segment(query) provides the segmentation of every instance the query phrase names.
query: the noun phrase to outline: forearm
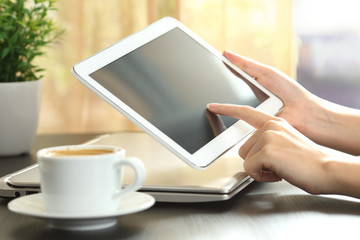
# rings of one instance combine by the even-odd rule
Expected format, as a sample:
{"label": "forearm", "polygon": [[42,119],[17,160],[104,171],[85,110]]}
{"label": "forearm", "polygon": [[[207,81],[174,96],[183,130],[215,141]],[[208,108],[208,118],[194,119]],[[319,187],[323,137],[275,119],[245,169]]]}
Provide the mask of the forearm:
{"label": "forearm", "polygon": [[324,189],[323,193],[337,194],[350,196],[360,198],[360,157],[347,157],[349,158],[338,160],[330,160],[325,163],[325,171],[328,176],[328,184]]}
{"label": "forearm", "polygon": [[315,103],[310,111],[311,116],[309,119],[305,119],[307,127],[307,131],[306,135],[316,142],[322,145],[355,155],[360,155],[360,111],[335,104],[319,98],[316,98]]}

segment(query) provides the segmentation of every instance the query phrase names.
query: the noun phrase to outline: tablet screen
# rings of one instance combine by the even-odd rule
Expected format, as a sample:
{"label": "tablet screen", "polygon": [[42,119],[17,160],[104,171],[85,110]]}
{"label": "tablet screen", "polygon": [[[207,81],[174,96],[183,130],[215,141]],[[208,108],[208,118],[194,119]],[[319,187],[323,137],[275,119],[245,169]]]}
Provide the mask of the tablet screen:
{"label": "tablet screen", "polygon": [[235,123],[237,119],[215,115],[206,110],[206,105],[212,102],[237,104],[255,107],[267,99],[267,95],[237,73],[230,71],[224,62],[193,39],[179,28],[174,28],[168,32],[90,74],[92,78],[144,118],[190,153],[193,154],[225,129]]}

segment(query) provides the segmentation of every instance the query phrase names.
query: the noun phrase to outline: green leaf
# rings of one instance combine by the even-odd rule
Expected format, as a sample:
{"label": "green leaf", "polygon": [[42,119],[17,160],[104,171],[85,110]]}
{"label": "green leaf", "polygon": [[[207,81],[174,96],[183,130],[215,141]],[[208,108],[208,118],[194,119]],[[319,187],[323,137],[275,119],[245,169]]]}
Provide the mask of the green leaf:
{"label": "green leaf", "polygon": [[1,55],[1,60],[3,60],[8,54],[10,50],[10,48],[8,47],[4,49]]}
{"label": "green leaf", "polygon": [[26,26],[24,22],[19,20],[15,21],[23,28],[27,27]]}
{"label": "green leaf", "polygon": [[0,60],[2,60],[0,66],[0,81],[26,81],[38,78],[39,73],[45,70],[37,66],[32,60],[44,54],[45,52],[43,47],[49,45],[58,39],[63,30],[57,27],[54,23],[49,12],[57,10],[54,6],[55,0],[0,0]]}
{"label": "green leaf", "polygon": [[9,45],[15,45],[16,41],[17,42],[19,34],[19,32],[15,32],[15,34],[13,34],[13,35],[10,39],[9,43],[11,44]]}

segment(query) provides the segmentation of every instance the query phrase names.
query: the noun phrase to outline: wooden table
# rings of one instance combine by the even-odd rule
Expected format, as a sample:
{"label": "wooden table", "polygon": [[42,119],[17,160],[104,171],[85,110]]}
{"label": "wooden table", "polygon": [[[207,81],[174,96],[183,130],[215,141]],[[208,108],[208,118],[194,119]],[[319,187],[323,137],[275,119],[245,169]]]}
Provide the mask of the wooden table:
{"label": "wooden table", "polygon": [[[243,192],[228,201],[204,203],[156,203],[153,207],[146,211],[118,218],[118,224],[114,227],[105,230],[85,232],[68,232],[49,228],[46,221],[16,214],[9,211],[6,206],[9,200],[0,198],[0,240],[15,239],[32,239],[36,240],[47,239],[99,239],[103,240],[116,239],[244,239],[360,239],[360,201],[352,198],[336,196],[316,196],[310,195],[284,181],[276,183],[255,183],[251,185]],[[35,161],[33,156],[38,149],[49,146],[80,143],[92,138],[94,134],[85,134],[83,135],[42,135],[38,136],[31,154],[15,157],[6,157],[0,158],[0,175],[2,176],[29,165]]]}

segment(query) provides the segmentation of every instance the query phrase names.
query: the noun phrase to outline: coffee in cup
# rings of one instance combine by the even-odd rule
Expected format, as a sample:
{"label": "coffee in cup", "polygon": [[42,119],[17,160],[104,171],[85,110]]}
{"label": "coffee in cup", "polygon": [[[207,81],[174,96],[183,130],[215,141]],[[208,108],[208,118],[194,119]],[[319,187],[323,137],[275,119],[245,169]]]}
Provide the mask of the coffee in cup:
{"label": "coffee in cup", "polygon": [[56,150],[50,150],[44,154],[47,156],[81,156],[85,155],[85,156],[89,155],[93,155],[108,154],[113,153],[113,150],[103,149],[66,149],[58,150],[54,149]]}
{"label": "coffee in cup", "polygon": [[[138,158],[130,157],[125,157],[125,150],[121,148],[113,146],[91,145],[73,145],[48,148],[40,150],[37,155],[40,173],[40,182],[45,210],[50,213],[72,215],[94,215],[105,214],[113,212],[118,208],[122,196],[133,192],[141,188],[145,180],[145,169],[143,163]],[[135,179],[133,183],[123,188],[122,184],[123,170],[123,166],[129,166],[135,171]]]}

